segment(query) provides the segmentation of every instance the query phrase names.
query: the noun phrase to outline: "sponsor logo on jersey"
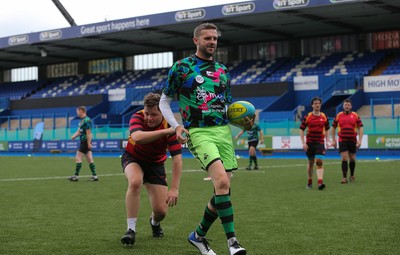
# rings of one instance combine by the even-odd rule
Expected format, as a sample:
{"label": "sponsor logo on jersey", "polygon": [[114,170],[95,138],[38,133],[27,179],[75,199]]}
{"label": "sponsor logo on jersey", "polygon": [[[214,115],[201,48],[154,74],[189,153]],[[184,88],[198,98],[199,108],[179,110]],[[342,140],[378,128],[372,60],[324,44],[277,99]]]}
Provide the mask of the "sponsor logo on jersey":
{"label": "sponsor logo on jersey", "polygon": [[204,79],[201,75],[197,75],[195,79],[196,81],[197,82],[201,84],[202,83],[204,83]]}

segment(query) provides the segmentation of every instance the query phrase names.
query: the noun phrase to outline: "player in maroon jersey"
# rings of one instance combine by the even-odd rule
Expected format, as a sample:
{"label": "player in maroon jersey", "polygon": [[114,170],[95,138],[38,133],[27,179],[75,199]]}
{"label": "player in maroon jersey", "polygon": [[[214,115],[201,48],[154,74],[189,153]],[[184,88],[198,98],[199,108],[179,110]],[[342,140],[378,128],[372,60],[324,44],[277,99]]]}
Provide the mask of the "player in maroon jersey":
{"label": "player in maroon jersey", "polygon": [[[318,189],[322,191],[325,187],[323,180],[324,171],[323,166],[323,160],[325,157],[325,140],[328,141],[329,135],[328,131],[329,127],[329,121],[326,115],[319,110],[321,110],[322,100],[318,97],[314,97],[311,102],[311,104],[313,111],[305,115],[302,120],[300,127],[300,136],[304,151],[305,151],[308,159],[308,164],[307,168],[308,178],[307,189],[312,189],[312,184],[314,163],[317,165]],[[306,138],[304,136],[307,127],[307,131]]]}
{"label": "player in maroon jersey", "polygon": [[[161,114],[159,107],[160,95],[152,93],[148,93],[144,99],[144,109],[133,114],[130,120],[129,125],[130,136],[124,153],[121,158],[121,162],[128,184],[128,188],[126,193],[127,231],[121,239],[122,244],[133,245],[135,241],[136,229],[136,224],[140,202],[140,192],[143,184],[146,187],[152,209],[152,214],[150,218],[150,223],[152,230],[153,237],[162,237],[163,233],[160,223],[165,217],[169,206],[171,207],[177,204],[182,166],[182,148],[180,143],[176,140],[175,130],[171,128]],[[172,158],[172,183],[169,192],[168,190],[166,174],[164,163],[167,158],[166,151],[168,149]]]}
{"label": "player in maroon jersey", "polygon": [[[347,176],[348,168],[350,168],[350,181],[354,181],[355,179],[354,175],[356,163],[356,151],[361,145],[362,140],[363,136],[363,124],[358,114],[352,111],[352,103],[350,99],[345,99],[343,103],[343,111],[337,114],[333,122],[332,129],[332,146],[336,148],[337,147],[336,134],[336,129],[338,130],[339,144],[339,151],[341,155],[342,161],[341,167],[342,169],[343,178],[341,182],[343,184],[347,184]],[[357,128],[358,130],[358,141],[357,138]]]}

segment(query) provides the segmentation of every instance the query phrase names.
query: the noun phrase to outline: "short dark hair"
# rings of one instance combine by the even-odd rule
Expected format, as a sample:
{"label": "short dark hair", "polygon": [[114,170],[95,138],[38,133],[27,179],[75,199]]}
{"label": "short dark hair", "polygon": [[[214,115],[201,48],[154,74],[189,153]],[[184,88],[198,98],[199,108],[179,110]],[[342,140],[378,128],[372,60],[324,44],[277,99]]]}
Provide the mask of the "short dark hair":
{"label": "short dark hair", "polygon": [[319,100],[322,105],[322,99],[319,97],[313,97],[311,101],[311,106],[314,102],[314,101],[318,100],[318,102]]}
{"label": "short dark hair", "polygon": [[194,29],[194,33],[193,34],[195,38],[196,36],[196,38],[200,36],[200,32],[203,30],[211,29],[213,30],[217,30],[218,32],[218,29],[216,25],[212,23],[203,23],[201,24]]}
{"label": "short dark hair", "polygon": [[161,96],[159,94],[153,93],[148,93],[144,98],[144,107],[153,108],[151,107],[157,106],[159,109],[159,104]]}
{"label": "short dark hair", "polygon": [[77,110],[83,111],[82,112],[86,113],[87,110],[85,106],[79,106],[78,105]]}
{"label": "short dark hair", "polygon": [[348,98],[344,100],[343,103],[352,103],[351,99]]}

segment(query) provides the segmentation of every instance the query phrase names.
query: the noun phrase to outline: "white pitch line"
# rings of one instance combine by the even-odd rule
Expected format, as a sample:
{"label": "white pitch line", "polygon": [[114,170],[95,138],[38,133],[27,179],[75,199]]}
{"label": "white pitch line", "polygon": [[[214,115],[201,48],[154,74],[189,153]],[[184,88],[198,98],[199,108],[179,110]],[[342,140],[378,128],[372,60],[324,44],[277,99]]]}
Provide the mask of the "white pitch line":
{"label": "white pitch line", "polygon": [[[70,176],[55,176],[51,177],[40,177],[22,178],[4,179],[0,179],[0,182],[27,181],[34,181],[47,180],[62,179],[66,179]],[[290,165],[283,165],[263,166],[259,166],[260,169],[271,169],[275,168],[296,167],[305,167],[308,165],[306,164],[292,164]],[[100,177],[124,176],[123,172],[118,174],[105,174],[97,175]],[[183,170],[182,172],[192,173],[195,172],[202,172],[205,170],[199,169],[191,169],[187,170]],[[359,160],[360,163],[375,162],[377,162],[374,160]],[[340,163],[326,162],[325,161],[324,165],[337,165]],[[80,178],[91,177],[91,175],[81,175]],[[378,162],[389,162],[394,160],[382,160]],[[254,170],[256,171],[251,171],[254,172],[265,173],[265,171],[260,171]],[[243,170],[246,168],[239,168],[239,170]],[[166,171],[169,173],[172,171]]]}
{"label": "white pitch line", "polygon": [[[62,179],[66,179],[70,176],[54,176],[52,177],[41,177],[23,178],[5,179],[0,179],[0,181],[4,182],[11,181],[27,181],[44,180]],[[122,175],[124,174],[104,174],[102,175],[98,175],[99,177],[112,176],[117,176]],[[83,177],[91,177],[91,175],[81,175],[80,178]]]}

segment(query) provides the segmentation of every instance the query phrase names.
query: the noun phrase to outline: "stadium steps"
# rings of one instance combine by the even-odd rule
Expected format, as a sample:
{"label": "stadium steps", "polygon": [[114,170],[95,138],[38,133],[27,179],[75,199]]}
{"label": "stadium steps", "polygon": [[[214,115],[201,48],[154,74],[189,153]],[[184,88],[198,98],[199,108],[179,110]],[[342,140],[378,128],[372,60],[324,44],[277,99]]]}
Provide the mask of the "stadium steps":
{"label": "stadium steps", "polygon": [[348,95],[334,95],[325,102],[322,106],[322,110],[328,117],[333,118],[336,116],[336,107],[342,103],[343,101],[344,100],[350,96]]}
{"label": "stadium steps", "polygon": [[[68,118],[64,117],[59,118],[61,117],[57,118],[56,119],[56,128],[63,128],[67,126],[67,119]],[[71,122],[69,121],[73,119],[73,117],[70,117],[68,121],[69,124]]]}
{"label": "stadium steps", "polygon": [[[369,117],[367,118],[374,117],[391,117],[392,109],[392,105],[390,104],[384,104],[380,105],[374,105],[374,116],[371,116],[371,106],[369,105],[363,105],[357,112],[360,117]],[[400,114],[400,104],[395,104],[394,106],[395,116],[399,116]]]}
{"label": "stadium steps", "polygon": [[383,72],[393,63],[396,58],[394,55],[390,55],[386,57],[377,65],[377,69],[376,67],[371,73],[371,76],[375,76],[382,75]]}

